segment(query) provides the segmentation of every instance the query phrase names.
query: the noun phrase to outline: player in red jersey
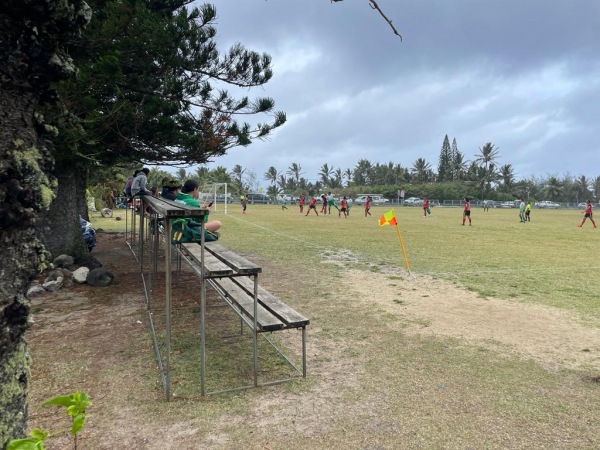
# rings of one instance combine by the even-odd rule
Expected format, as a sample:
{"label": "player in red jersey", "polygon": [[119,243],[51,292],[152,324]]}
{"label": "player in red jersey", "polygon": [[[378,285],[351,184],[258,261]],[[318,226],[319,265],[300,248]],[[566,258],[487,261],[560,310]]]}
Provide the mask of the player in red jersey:
{"label": "player in red jersey", "polygon": [[463,215],[462,224],[464,227],[466,218],[468,218],[469,224],[469,226],[471,226],[470,207],[470,200],[469,198],[465,198],[464,208]]}
{"label": "player in red jersey", "polygon": [[427,217],[427,213],[429,208],[429,201],[427,197],[425,197],[423,203],[423,216],[426,217]]}
{"label": "player in red jersey", "polygon": [[347,218],[347,206],[348,206],[346,197],[344,196],[341,202],[341,208],[340,208],[338,213],[338,217],[341,217],[342,212],[343,213],[345,218]]}
{"label": "player in red jersey", "polygon": [[311,210],[314,210],[317,216],[319,215],[316,209],[316,207],[317,199],[313,196],[312,196],[309,203],[309,208],[305,216],[308,216]]}
{"label": "player in red jersey", "polygon": [[584,217],[581,223],[576,226],[578,227],[582,227],[588,217],[593,224],[593,228],[596,228],[596,225],[593,219],[592,209],[592,205],[590,200],[588,198],[586,201],[586,208],[584,212]]}
{"label": "player in red jersey", "polygon": [[299,203],[300,213],[304,213],[303,212],[305,201],[305,197],[302,193],[299,199]]}
{"label": "player in red jersey", "polygon": [[370,196],[367,196],[365,203],[365,217],[370,216],[372,216],[370,212],[371,204],[371,200]]}

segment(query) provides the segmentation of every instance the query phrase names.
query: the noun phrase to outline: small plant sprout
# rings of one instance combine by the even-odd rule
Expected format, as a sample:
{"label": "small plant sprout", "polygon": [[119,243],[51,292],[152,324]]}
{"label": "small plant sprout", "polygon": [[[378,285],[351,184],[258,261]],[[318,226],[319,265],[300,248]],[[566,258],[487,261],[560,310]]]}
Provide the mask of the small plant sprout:
{"label": "small plant sprout", "polygon": [[[74,449],[77,450],[77,436],[79,432],[84,426],[86,417],[86,407],[93,406],[87,394],[78,391],[69,396],[58,396],[50,399],[43,403],[43,406],[51,406],[53,405],[66,407],[66,414],[72,418],[72,424],[70,432],[74,439]],[[51,436],[49,432],[38,429],[30,431],[29,438],[11,440],[8,445],[7,450],[45,450],[44,440]]]}

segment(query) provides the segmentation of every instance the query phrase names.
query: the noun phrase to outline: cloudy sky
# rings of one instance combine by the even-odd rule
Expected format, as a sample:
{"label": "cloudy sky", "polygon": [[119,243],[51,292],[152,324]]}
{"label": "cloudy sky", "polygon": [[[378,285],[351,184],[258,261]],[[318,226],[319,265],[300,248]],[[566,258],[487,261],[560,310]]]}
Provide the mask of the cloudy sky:
{"label": "cloudy sky", "polygon": [[273,58],[274,78],[262,88],[246,92],[250,97],[269,96],[276,100],[276,109],[287,112],[288,122],[266,141],[235,149],[208,166],[222,165],[231,170],[236,163],[255,173],[264,186],[263,174],[272,165],[284,174],[293,161],[301,165],[304,178],[315,181],[324,162],[336,169],[352,169],[361,158],[376,163],[397,163],[410,168],[418,157],[424,158],[436,169],[444,135],[457,139],[459,150],[471,161],[485,143],[491,142],[500,150],[499,164],[512,164],[518,179],[536,175],[600,176],[600,0],[377,0],[380,7],[403,36],[402,42],[366,0],[347,0],[333,4],[328,0],[214,0],[218,13],[218,44],[223,51],[236,41],[255,51],[268,52]]}

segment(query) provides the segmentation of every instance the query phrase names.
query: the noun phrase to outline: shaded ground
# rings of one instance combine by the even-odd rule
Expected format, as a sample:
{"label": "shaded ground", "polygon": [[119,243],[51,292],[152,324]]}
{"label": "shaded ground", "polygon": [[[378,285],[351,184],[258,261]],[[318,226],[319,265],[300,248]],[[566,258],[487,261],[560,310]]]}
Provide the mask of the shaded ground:
{"label": "shaded ground", "polygon": [[[136,263],[121,234],[99,234],[95,256],[109,269],[117,274],[116,284],[105,289],[81,285],[32,300],[35,322],[28,335],[33,358],[30,425],[55,430],[69,427],[56,411],[38,406],[46,398],[80,389],[89,394],[94,403],[79,448],[109,449],[277,448],[304,444],[311,438],[309,447],[319,448],[320,437],[339,425],[340,412],[376,429],[375,434],[392,435],[402,432],[396,423],[385,419],[386,395],[374,396],[369,402],[353,403],[346,398],[349,389],[359,389],[367,357],[348,357],[343,338],[327,333],[311,311],[300,311],[312,319],[309,328],[309,379],[290,386],[283,385],[223,398],[187,399],[166,403],[158,384],[158,373],[149,336],[141,280]],[[408,279],[393,271],[370,272],[343,268],[345,276],[354,282],[344,286],[343,296],[358,301],[354,307],[374,308],[409,319],[411,325],[401,331],[409,335],[446,336],[471,342],[504,355],[535,361],[547,370],[585,369],[592,374],[600,373],[600,330],[585,327],[567,313],[551,308],[527,306],[491,298],[483,299],[443,281],[413,275]],[[263,282],[284,299],[289,284],[278,283],[273,270],[266,270]],[[69,439],[64,436],[54,439],[48,448],[69,448]],[[328,261],[344,265],[349,255],[330,255]],[[191,297],[197,294],[197,286],[190,282],[187,295]],[[248,430],[241,442],[237,429],[243,427]],[[286,345],[297,346],[297,340],[290,340]],[[507,447],[524,448],[518,443]],[[429,447],[413,443],[412,447]]]}

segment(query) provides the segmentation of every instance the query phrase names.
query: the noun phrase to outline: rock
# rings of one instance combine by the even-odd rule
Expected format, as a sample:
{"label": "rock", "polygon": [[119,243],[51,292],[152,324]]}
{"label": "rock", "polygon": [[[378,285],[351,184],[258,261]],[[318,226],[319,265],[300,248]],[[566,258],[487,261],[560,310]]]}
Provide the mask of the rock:
{"label": "rock", "polygon": [[59,277],[55,280],[47,281],[42,284],[43,288],[48,291],[53,292],[57,291],[58,290],[62,287],[63,283],[63,277]]}
{"label": "rock", "polygon": [[122,220],[121,216],[117,216],[116,215],[115,220],[118,221]]}
{"label": "rock", "polygon": [[101,215],[103,218],[107,218],[112,217],[113,213],[113,212],[111,209],[107,208],[103,208],[101,211]]}
{"label": "rock", "polygon": [[102,267],[102,264],[95,258],[90,254],[86,254],[77,258],[75,262],[77,264],[80,266],[84,266],[91,270]]}
{"label": "rock", "polygon": [[90,271],[87,276],[86,280],[89,285],[98,287],[102,287],[109,286],[113,281],[115,277],[113,273],[104,268],[97,268]]}
{"label": "rock", "polygon": [[86,267],[81,267],[79,268],[73,272],[73,277],[74,281],[80,284],[85,283],[88,275],[90,271],[90,269]]}
{"label": "rock", "polygon": [[46,292],[46,291],[42,285],[41,285],[37,282],[33,282],[30,286],[26,294],[26,298],[30,298],[41,295],[41,294]]}
{"label": "rock", "polygon": [[53,263],[55,267],[66,267],[74,264],[75,260],[72,256],[66,255],[62,254],[64,255],[60,255],[54,259]]}
{"label": "rock", "polygon": [[74,284],[73,278],[73,274],[70,270],[62,268],[61,269],[57,269],[62,272],[63,276],[63,287],[65,288],[69,288],[73,286]]}

